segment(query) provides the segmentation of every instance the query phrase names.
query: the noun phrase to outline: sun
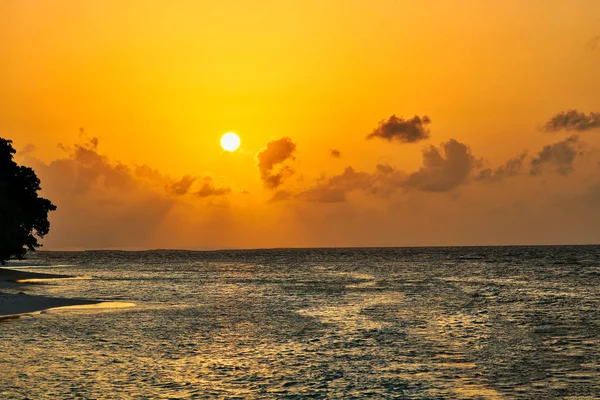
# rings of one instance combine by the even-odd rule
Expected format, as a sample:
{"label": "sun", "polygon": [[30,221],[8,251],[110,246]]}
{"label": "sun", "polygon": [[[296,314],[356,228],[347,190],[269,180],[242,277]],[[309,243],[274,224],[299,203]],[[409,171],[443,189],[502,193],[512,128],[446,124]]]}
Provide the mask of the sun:
{"label": "sun", "polygon": [[232,152],[238,149],[240,145],[241,142],[239,136],[234,133],[230,132],[225,134],[221,137],[220,143],[223,149],[227,151]]}

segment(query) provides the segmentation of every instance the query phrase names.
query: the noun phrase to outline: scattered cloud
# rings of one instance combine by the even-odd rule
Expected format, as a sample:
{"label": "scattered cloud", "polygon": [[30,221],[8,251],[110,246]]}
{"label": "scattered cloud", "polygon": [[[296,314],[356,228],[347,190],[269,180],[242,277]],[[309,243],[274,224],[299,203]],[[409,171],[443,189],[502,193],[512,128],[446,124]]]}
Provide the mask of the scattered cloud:
{"label": "scattered cloud", "polygon": [[372,176],[368,173],[357,171],[353,168],[349,166],[340,174],[323,180],[312,188],[302,193],[301,197],[311,202],[335,203],[345,201],[348,192],[359,189],[364,189],[369,188],[372,182]]}
{"label": "scattered cloud", "polygon": [[442,192],[449,191],[466,182],[474,169],[480,165],[480,161],[473,156],[468,146],[451,138],[449,141],[442,144],[440,148],[431,146],[423,151],[423,166],[416,172],[409,175],[405,184],[407,187],[426,192]]}
{"label": "scattered cloud", "polygon": [[[373,173],[358,171],[349,165],[341,174],[328,178],[322,178],[316,185],[301,193],[299,197],[311,202],[333,203],[346,201],[348,193],[359,190],[377,197],[388,197],[399,189],[413,189],[425,192],[442,192],[449,191],[466,182],[473,171],[480,166],[481,162],[474,157],[467,145],[452,139],[437,148],[432,146],[423,150],[423,166],[416,172],[409,174],[387,163],[378,163]],[[497,174],[498,177],[513,174],[516,168],[511,161],[490,174]]]}
{"label": "scattered cloud", "polygon": [[287,160],[292,158],[296,148],[295,144],[288,136],[283,138],[267,143],[267,147],[257,154],[259,173],[265,187],[272,189],[278,188],[282,184],[284,179],[295,172],[290,166],[280,166],[275,173],[275,168]]}
{"label": "scattered cloud", "polygon": [[[232,193],[230,188],[216,185],[211,177],[199,178],[189,175],[174,179],[147,165],[127,165],[110,159],[99,151],[100,144],[97,138],[86,139],[81,136],[82,142],[71,146],[63,146],[64,156],[47,163],[28,153],[23,155],[23,163],[32,166],[40,178],[44,196],[52,200],[60,209],[51,215],[52,230],[43,242],[51,247],[66,248],[145,248],[169,242],[173,245],[181,245],[178,240],[187,240],[187,236],[181,232],[199,229],[215,235],[227,235],[227,214],[224,210],[216,214],[208,207],[220,205],[212,199]],[[211,220],[220,220],[218,228],[206,227]],[[201,243],[208,243],[211,239],[204,235]],[[211,198],[208,202],[199,200],[199,198]]]}
{"label": "scattered cloud", "polygon": [[581,132],[594,129],[600,128],[600,113],[596,112],[592,112],[588,114],[583,113],[576,110],[570,110],[558,113],[542,126],[542,130],[548,132],[556,132],[563,129],[569,131],[577,131]]}
{"label": "scattered cloud", "polygon": [[518,156],[509,160],[504,164],[496,168],[497,169],[488,168],[481,170],[476,178],[477,181],[488,182],[502,182],[506,178],[512,177],[518,175],[523,167],[524,161],[528,153],[525,151]]}
{"label": "scattered cloud", "polygon": [[530,167],[530,175],[535,176],[540,175],[544,169],[550,168],[558,174],[565,175],[574,171],[573,163],[578,154],[583,154],[578,136],[573,135],[562,141],[549,145],[544,146],[537,156],[531,160]]}
{"label": "scattered cloud", "polygon": [[64,147],[67,151],[65,156],[48,163],[29,155],[25,157],[25,162],[33,167],[42,182],[44,196],[51,199],[58,207],[58,211],[51,216],[52,230],[45,242],[51,245],[87,248],[107,248],[121,246],[142,246],[157,230],[176,202],[167,190],[173,182],[168,180],[148,167],[133,168],[121,163],[111,163],[109,159],[98,152],[98,138],[93,138],[71,147]]}
{"label": "scattered cloud", "polygon": [[373,175],[373,179],[369,190],[371,194],[382,197],[386,197],[390,195],[398,189],[405,186],[408,176],[404,171],[396,169],[397,168],[386,163],[378,163],[376,166],[376,170]]}
{"label": "scattered cloud", "polygon": [[121,163],[111,164],[106,157],[98,153],[97,149],[99,143],[97,138],[93,137],[88,141],[81,144],[77,144],[72,148],[64,148],[70,154],[69,158],[56,160],[50,164],[53,169],[72,169],[75,176],[73,180],[75,184],[74,191],[81,193],[89,191],[92,187],[101,186],[107,189],[114,189],[126,191],[134,189],[137,185],[131,168]]}
{"label": "scattered cloud", "polygon": [[[200,238],[220,236],[213,243],[230,240],[233,231],[246,241],[238,220],[243,217],[245,226],[256,226],[255,222],[266,218],[265,237],[279,237],[281,231],[295,236],[293,221],[304,218],[303,212],[321,217],[318,227],[325,230],[340,210],[345,210],[340,224],[347,222],[349,215],[360,215],[356,221],[369,221],[379,214],[384,225],[392,212],[405,219],[413,217],[415,209],[445,209],[449,196],[430,195],[431,191],[458,195],[457,188],[462,190],[455,211],[469,213],[480,204],[480,215],[485,215],[486,207],[510,201],[536,199],[541,204],[549,204],[556,194],[567,193],[565,197],[578,207],[600,205],[600,184],[589,187],[590,178],[596,171],[584,170],[583,160],[595,163],[592,153],[575,134],[564,140],[545,146],[529,156],[523,152],[499,165],[486,165],[474,155],[468,145],[453,139],[435,146],[426,146],[422,151],[422,165],[406,171],[397,168],[392,160],[367,167],[349,166],[334,175],[329,173],[316,180],[294,180],[293,186],[284,184],[296,167],[293,162],[297,145],[288,137],[269,142],[255,157],[261,183],[269,190],[267,204],[250,196],[226,196],[234,191],[219,179],[190,174],[173,178],[149,166],[125,164],[109,159],[99,150],[100,144],[97,138],[82,138],[82,143],[61,147],[66,151],[60,158],[48,163],[34,158],[35,148],[27,146],[20,153],[24,158],[35,161],[32,166],[40,176],[44,189],[44,196],[50,198],[60,209],[52,215],[53,230],[45,242],[51,246],[67,246],[77,248],[146,247],[167,242],[176,247],[182,239],[192,246]],[[547,124],[547,130],[587,130],[599,115],[569,111],[560,114]],[[502,182],[516,176],[533,176],[555,173],[563,175],[572,173],[577,160],[576,173],[566,179],[551,178],[542,180],[530,178],[512,179],[509,186],[479,185],[465,186],[471,182]],[[342,157],[339,149],[325,149],[334,160]],[[394,134],[387,137],[388,141],[405,140]],[[423,128],[430,122],[423,117],[421,123]],[[340,165],[330,159],[326,165]],[[543,187],[543,180],[552,183]]]}
{"label": "scattered cloud", "polygon": [[330,152],[331,157],[336,158],[341,158],[341,152],[339,150],[335,149],[331,149]]}
{"label": "scattered cloud", "polygon": [[370,173],[355,170],[353,167],[349,166],[340,174],[327,178],[323,178],[313,187],[301,193],[299,197],[311,202],[333,203],[347,201],[347,196],[350,192],[359,190],[371,195],[381,197],[387,197],[397,190],[405,185],[407,178],[407,174],[388,164],[382,163],[378,163],[374,172]]}
{"label": "scattered cloud", "polygon": [[164,181],[164,180],[168,181],[161,172],[147,165],[138,165],[133,168],[137,177],[146,179],[152,181]]}
{"label": "scattered cloud", "polygon": [[213,179],[210,177],[205,177],[202,186],[195,194],[200,197],[219,196],[228,195],[231,191],[231,189],[227,187],[215,187],[213,183]]}
{"label": "scattered cloud", "polygon": [[367,139],[378,138],[390,141],[396,140],[402,143],[414,143],[429,138],[429,130],[426,126],[431,122],[428,116],[419,117],[415,115],[412,119],[406,119],[392,115],[388,120],[384,120],[380,122],[378,127],[370,134],[367,137]]}
{"label": "scattered cloud", "polygon": [[176,182],[169,186],[171,193],[177,196],[182,196],[188,193],[190,188],[197,178],[187,175],[180,180]]}

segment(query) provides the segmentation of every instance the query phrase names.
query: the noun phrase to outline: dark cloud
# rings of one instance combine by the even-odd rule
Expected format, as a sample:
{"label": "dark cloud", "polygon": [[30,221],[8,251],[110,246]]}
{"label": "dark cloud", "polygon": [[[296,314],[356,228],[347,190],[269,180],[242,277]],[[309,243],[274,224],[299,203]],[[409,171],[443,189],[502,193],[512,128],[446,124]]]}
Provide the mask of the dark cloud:
{"label": "dark cloud", "polygon": [[440,192],[449,191],[466,182],[471,172],[481,163],[472,155],[468,146],[451,138],[448,142],[443,143],[439,149],[435,147],[431,146],[423,151],[423,166],[416,172],[410,174],[405,184],[405,186],[426,192]]}
{"label": "dark cloud", "polygon": [[502,182],[506,178],[512,177],[518,175],[522,169],[527,153],[528,152],[524,152],[516,157],[509,160],[503,165],[495,169],[489,168],[481,170],[475,180],[486,182]]}
{"label": "dark cloud", "polygon": [[428,116],[419,117],[415,115],[412,119],[406,120],[393,115],[386,121],[384,120],[380,122],[378,127],[373,132],[367,136],[367,139],[380,138],[389,141],[396,140],[403,143],[414,143],[429,138],[429,130],[426,126],[431,122]]}
{"label": "dark cloud", "polygon": [[339,150],[335,149],[331,149],[330,151],[330,155],[334,158],[341,158],[341,152]]}
{"label": "dark cloud", "polygon": [[296,146],[288,136],[280,139],[267,143],[267,147],[257,154],[258,163],[258,167],[261,179],[266,188],[273,189],[278,187],[282,184],[284,179],[295,172],[290,166],[280,166],[277,172],[274,171],[277,166],[289,159],[293,159],[293,154],[296,148]]}
{"label": "dark cloud", "polygon": [[200,197],[219,196],[223,196],[229,194],[231,191],[231,189],[227,187],[214,187],[213,181],[211,177],[205,177],[203,181],[203,185],[195,194]]}
{"label": "dark cloud", "polygon": [[169,186],[170,192],[177,196],[182,196],[188,193],[190,188],[197,178],[187,175],[180,180],[176,182]]}
{"label": "dark cloud", "polygon": [[550,168],[558,174],[565,175],[574,171],[573,164],[575,159],[579,154],[583,154],[579,141],[578,136],[571,136],[564,140],[550,145],[545,145],[535,158],[531,160],[530,167],[530,175],[535,176],[541,174],[544,169]]}
{"label": "dark cloud", "polygon": [[556,132],[562,130],[583,132],[588,130],[600,128],[600,113],[594,112],[587,114],[574,110],[570,110],[558,113],[542,126],[542,130],[548,132]]}

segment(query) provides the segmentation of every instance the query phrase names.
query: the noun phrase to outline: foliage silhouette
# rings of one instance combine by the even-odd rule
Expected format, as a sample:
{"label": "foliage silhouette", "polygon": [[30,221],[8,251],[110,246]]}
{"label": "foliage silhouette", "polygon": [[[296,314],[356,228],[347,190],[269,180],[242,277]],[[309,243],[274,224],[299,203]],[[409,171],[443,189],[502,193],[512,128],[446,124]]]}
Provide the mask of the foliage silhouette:
{"label": "foliage silhouette", "polygon": [[42,245],[38,243],[37,237],[41,238],[49,232],[50,226],[48,219],[48,212],[56,210],[56,206],[49,200],[38,196],[37,192],[41,189],[40,182],[33,169],[19,165],[13,160],[13,156],[16,152],[12,146],[12,141],[0,138],[0,263],[5,265],[5,261],[12,257],[21,258],[26,254],[28,250],[33,251]]}

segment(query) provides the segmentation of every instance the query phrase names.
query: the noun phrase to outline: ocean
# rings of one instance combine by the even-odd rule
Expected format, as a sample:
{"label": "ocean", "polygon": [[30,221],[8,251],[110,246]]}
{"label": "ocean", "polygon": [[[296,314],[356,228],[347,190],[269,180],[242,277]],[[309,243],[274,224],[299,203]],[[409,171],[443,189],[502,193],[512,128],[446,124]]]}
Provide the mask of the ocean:
{"label": "ocean", "polygon": [[0,399],[155,399],[204,398],[233,399],[505,399],[600,398],[600,246],[547,246],[539,247],[488,247],[247,250],[203,252],[181,251],[122,252],[118,251],[40,252],[35,260],[17,265],[24,270],[92,277],[88,279],[41,282],[13,289],[31,294],[135,303],[135,307],[55,309],[43,314],[0,323]]}

